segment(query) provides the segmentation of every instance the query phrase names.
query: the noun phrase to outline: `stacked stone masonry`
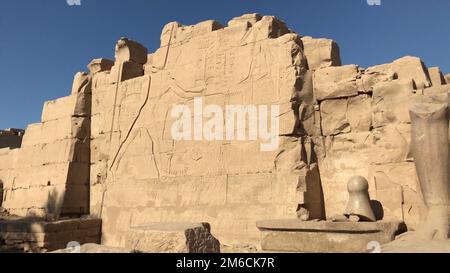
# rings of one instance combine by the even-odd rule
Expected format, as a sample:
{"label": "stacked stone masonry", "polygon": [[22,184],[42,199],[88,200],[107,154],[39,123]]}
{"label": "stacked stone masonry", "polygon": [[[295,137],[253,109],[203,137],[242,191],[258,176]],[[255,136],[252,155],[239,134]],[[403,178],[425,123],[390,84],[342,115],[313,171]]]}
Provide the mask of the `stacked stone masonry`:
{"label": "stacked stone masonry", "polygon": [[37,219],[17,219],[6,221],[0,220],[0,241],[3,241],[0,245],[0,252],[47,252],[65,248],[69,246],[77,247],[71,243],[85,244],[92,243],[99,244],[101,237],[101,219],[69,219],[52,222],[48,222]]}
{"label": "stacked stone masonry", "polygon": [[[160,48],[149,54],[146,48],[132,40],[121,38],[116,45],[115,60],[96,59],[88,65],[90,73],[76,74],[71,96],[45,103],[41,123],[28,126],[21,150],[0,150],[0,176],[5,188],[3,207],[11,213],[19,215],[62,213],[88,213],[103,220],[102,243],[111,246],[123,247],[130,244],[132,233],[131,227],[157,222],[209,222],[214,234],[223,243],[247,242],[257,244],[260,235],[254,223],[264,219],[299,217],[304,220],[321,219],[343,212],[347,199],[346,185],[350,177],[360,174],[369,180],[372,199],[382,204],[384,220],[404,220],[410,229],[416,228],[421,207],[414,164],[410,154],[410,123],[408,111],[409,102],[448,94],[450,87],[439,68],[427,68],[420,58],[408,56],[386,64],[365,68],[354,65],[342,65],[337,43],[328,39],[317,39],[297,34],[276,17],[249,14],[232,19],[226,26],[211,20],[188,27],[174,21],[163,28]],[[176,119],[171,116],[172,107],[184,104],[193,110],[195,97],[202,97],[204,105],[278,105],[280,109],[280,130],[281,142],[277,150],[270,152],[261,151],[259,141],[218,140],[214,141],[175,141],[171,135],[171,128]]]}

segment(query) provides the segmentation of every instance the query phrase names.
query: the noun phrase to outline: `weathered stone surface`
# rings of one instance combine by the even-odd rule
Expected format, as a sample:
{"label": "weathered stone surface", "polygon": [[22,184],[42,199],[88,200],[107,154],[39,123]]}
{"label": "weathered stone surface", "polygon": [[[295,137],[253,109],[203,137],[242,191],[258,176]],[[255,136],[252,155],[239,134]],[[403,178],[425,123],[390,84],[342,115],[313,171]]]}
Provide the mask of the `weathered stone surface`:
{"label": "weathered stone surface", "polygon": [[304,53],[308,61],[308,68],[311,70],[316,70],[322,68],[333,66],[340,66],[341,64],[340,52],[338,44],[334,41],[329,39],[315,39],[309,36],[304,36],[306,37],[302,37],[302,41],[304,49]]}
{"label": "weathered stone surface", "polygon": [[101,229],[101,219],[84,218],[64,220],[52,222],[47,222],[42,219],[36,218],[26,218],[8,217],[5,219],[0,219],[0,253],[3,248],[19,252],[46,252],[64,248],[71,242],[77,242],[81,244],[92,243],[100,243]]}
{"label": "weathered stone surface", "polygon": [[124,245],[127,248],[142,252],[151,253],[220,253],[220,242],[210,233],[210,225],[206,223],[158,223],[154,224],[150,224],[134,228],[131,229],[127,240]]}
{"label": "weathered stone surface", "polygon": [[[189,26],[185,26],[177,22],[173,22],[166,24],[163,28],[161,36],[161,43],[160,48],[163,49],[166,47],[180,45],[189,41],[190,39],[207,34],[210,32],[218,30],[223,28],[223,25],[216,21],[212,20],[201,22],[195,25]],[[166,55],[169,50],[168,48],[165,49]]]}
{"label": "weathered stone surface", "polygon": [[75,76],[71,95],[67,97],[45,103],[42,115],[42,122],[28,126],[26,133],[22,142],[22,148],[10,154],[11,163],[7,170],[0,170],[0,178],[3,182],[5,195],[3,205],[9,213],[21,216],[47,216],[53,218],[57,218],[62,214],[80,215],[89,212],[89,177],[90,161],[89,157],[90,141],[91,76],[85,73],[77,73]]}
{"label": "weathered stone surface", "polygon": [[450,158],[448,146],[449,122],[449,107],[448,103],[416,103],[411,105],[410,112],[412,124],[412,134],[411,132],[412,153],[418,176],[423,199],[427,209],[424,219],[418,232],[424,239],[448,240],[450,231],[450,216],[449,212],[450,202],[450,183],[448,170],[450,166]]}
{"label": "weathered stone surface", "polygon": [[345,65],[347,66],[329,67],[320,69],[314,72],[314,91],[316,99],[320,101],[322,100],[340,98],[354,96],[358,95],[358,90],[357,79],[360,75],[359,76],[360,71],[358,65]]}
{"label": "weathered stone surface", "polygon": [[409,56],[407,56],[396,60],[392,64],[392,70],[397,74],[399,79],[403,79],[407,80],[411,79],[414,80],[416,87],[420,89],[425,88],[431,86],[431,82],[429,77],[427,68],[423,62],[420,58]]}
{"label": "weathered stone surface", "polygon": [[132,62],[143,65],[147,62],[147,58],[148,50],[142,45],[132,40],[126,38],[122,38],[116,43],[115,54],[115,58],[116,62]]}
{"label": "weathered stone surface", "polygon": [[379,165],[371,165],[369,172],[369,180],[372,181],[375,188],[374,193],[371,197],[382,205],[382,213],[383,219],[388,220],[404,219],[408,224],[408,228],[413,229],[418,227],[419,221],[420,199],[418,195],[418,181],[414,163],[410,162],[403,162],[401,163],[395,163]]}
{"label": "weathered stone surface", "polygon": [[325,136],[335,135],[345,133],[370,131],[372,122],[371,111],[371,99],[366,95],[361,95],[356,97],[352,97],[347,99],[336,99],[323,101],[320,106],[322,127],[322,134]]}
{"label": "weathered stone surface", "polygon": [[108,71],[110,71],[113,65],[114,65],[114,61],[107,59],[101,58],[99,59],[95,59],[90,62],[87,67],[88,67],[89,70],[91,75],[93,75],[99,72]]}
{"label": "weathered stone surface", "polygon": [[[89,65],[90,73],[77,73],[70,96],[45,103],[41,123],[28,125],[21,149],[0,151],[0,179],[4,185],[3,205],[8,212],[23,215],[37,215],[57,218],[58,214],[77,214],[90,213],[103,219],[103,243],[114,247],[138,237],[130,232],[132,227],[152,222],[210,222],[218,236],[226,245],[259,243],[259,232],[254,226],[255,221],[276,217],[315,220],[343,213],[347,200],[346,184],[351,177],[359,175],[369,180],[371,201],[384,211],[376,219],[405,221],[409,228],[417,228],[421,200],[410,146],[411,128],[408,107],[409,102],[448,102],[448,85],[436,85],[428,70],[419,58],[405,57],[391,63],[363,69],[356,65],[340,66],[338,46],[332,40],[301,37],[275,17],[247,14],[231,20],[226,27],[211,19],[188,27],[175,22],[165,25],[161,35],[161,47],[151,54],[140,44],[124,38],[118,42],[115,63],[103,59],[95,60]],[[174,140],[171,129],[176,120],[170,113],[174,106],[186,106],[190,109],[191,124],[206,124],[211,118],[193,111],[197,96],[202,98],[202,109],[214,105],[224,109],[229,105],[260,106],[279,106],[279,144],[274,151],[261,151],[264,139],[206,138],[201,129],[196,133],[192,129],[192,140]],[[254,124],[248,120],[233,130],[254,128]],[[270,120],[264,124],[271,128]]]}
{"label": "weathered stone surface", "polygon": [[241,16],[233,18],[228,22],[228,26],[233,26],[241,24],[248,24],[252,25],[261,20],[262,18],[261,14],[253,13],[251,14],[245,14]]}
{"label": "weathered stone surface", "polygon": [[57,253],[72,254],[72,253],[79,254],[77,253],[86,254],[110,253],[118,254],[133,253],[137,252],[136,251],[123,248],[111,247],[93,243],[88,243],[90,244],[84,244],[79,247],[77,246],[67,248],[51,252],[52,253]]}
{"label": "weathered stone surface", "polygon": [[450,84],[450,74],[446,74],[445,77],[447,85],[448,84]]}
{"label": "weathered stone surface", "polygon": [[109,75],[110,79],[110,84],[113,84],[131,79],[145,75],[144,74],[144,69],[143,65],[140,64],[135,62],[116,62],[112,67]]}
{"label": "weathered stone surface", "polygon": [[86,88],[88,88],[89,78],[89,74],[85,72],[78,72],[74,77],[71,94],[74,95],[74,94],[83,93]]}
{"label": "weathered stone surface", "polygon": [[398,74],[391,70],[388,63],[384,65],[379,65],[367,68],[362,75],[360,80],[358,80],[359,88],[360,90],[364,90],[366,92],[372,92],[374,87],[377,83],[384,82],[392,81],[398,78]]}
{"label": "weathered stone surface", "polygon": [[[192,111],[195,97],[202,96],[204,106],[215,104],[225,109],[226,105],[280,105],[280,135],[293,135],[298,144],[297,128],[301,121],[310,121],[313,112],[312,84],[305,80],[306,60],[301,49],[301,41],[298,35],[289,32],[284,23],[274,17],[266,16],[251,25],[243,23],[224,28],[210,20],[190,27],[174,23],[165,26],[161,37],[162,47],[155,52],[147,63],[146,75],[112,84],[94,86],[92,93],[91,198],[91,213],[104,219],[104,243],[115,247],[122,241],[117,234],[127,234],[130,228],[129,222],[122,219],[133,219],[133,226],[148,222],[169,221],[205,221],[210,222],[219,238],[224,238],[226,243],[242,242],[242,230],[249,230],[243,242],[258,242],[259,234],[253,223],[265,215],[295,216],[298,204],[302,201],[296,190],[301,176],[295,173],[278,176],[275,163],[279,150],[261,152],[260,141],[221,140],[217,141],[174,141],[170,130],[175,120],[169,113],[174,105],[187,105]],[[310,173],[306,180],[321,181]],[[311,204],[312,216],[316,216],[315,204]],[[301,160],[299,153],[294,160]],[[315,128],[312,122],[308,128]],[[284,140],[280,138],[280,148]]]}
{"label": "weathered stone surface", "polygon": [[392,123],[408,123],[410,122],[408,106],[414,95],[414,83],[410,80],[396,80],[392,81],[382,82],[375,85],[373,89],[372,112],[373,110],[373,126],[376,128]]}
{"label": "weathered stone surface", "polygon": [[428,69],[429,76],[433,86],[438,86],[446,84],[446,81],[439,67],[432,67]]}
{"label": "weathered stone surface", "polygon": [[429,76],[428,69],[420,58],[411,56],[406,56],[396,60],[391,63],[379,65],[374,66],[367,69],[362,77],[364,86],[370,90],[370,86],[375,84],[379,82],[389,81],[398,79],[404,81],[414,81],[414,89],[421,89],[426,88],[431,86],[431,81]]}
{"label": "weathered stone surface", "polygon": [[293,252],[320,253],[362,253],[369,252],[368,246],[369,242],[376,241],[383,244],[393,241],[396,235],[406,230],[403,222],[361,222],[357,223],[351,222],[304,222],[297,220],[268,220],[258,222],[257,225],[262,233],[261,248],[266,251]]}
{"label": "weathered stone surface", "polygon": [[381,253],[446,253],[446,254],[450,253],[450,240],[439,240],[431,241],[423,239],[418,238],[416,232],[410,232],[401,235],[394,241],[381,246]]}

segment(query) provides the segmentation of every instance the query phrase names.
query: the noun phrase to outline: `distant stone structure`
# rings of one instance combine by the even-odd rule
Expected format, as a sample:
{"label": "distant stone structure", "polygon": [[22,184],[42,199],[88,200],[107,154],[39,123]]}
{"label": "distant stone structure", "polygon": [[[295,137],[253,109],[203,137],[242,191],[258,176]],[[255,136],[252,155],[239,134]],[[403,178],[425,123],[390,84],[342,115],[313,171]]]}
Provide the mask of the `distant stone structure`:
{"label": "distant stone structure", "polygon": [[17,129],[9,128],[11,129],[0,130],[0,149],[5,148],[20,148],[21,146],[23,136],[25,132],[25,131],[21,129]]}
{"label": "distant stone structure", "polygon": [[[224,244],[242,243],[259,244],[260,235],[255,223],[267,219],[291,219],[296,216],[302,220],[324,220],[344,211],[348,200],[347,183],[351,177],[362,176],[368,180],[370,197],[382,205],[382,220],[404,221],[410,230],[417,228],[423,204],[410,144],[411,135],[410,102],[428,99],[433,96],[446,96],[450,90],[439,69],[428,69],[420,58],[407,56],[386,64],[365,68],[353,64],[342,65],[338,44],[330,39],[318,39],[297,34],[276,17],[247,14],[231,20],[226,26],[212,20],[188,26],[173,21],[162,29],[160,48],[149,54],[143,45],[122,37],[115,47],[115,60],[95,59],[88,65],[89,71],[76,74],[70,96],[45,103],[41,123],[28,125],[21,149],[0,149],[0,179],[4,185],[3,207],[10,213],[21,216],[73,216],[89,214],[102,219],[102,243],[114,247],[129,247],[137,237],[132,227],[164,222],[209,222],[214,235]],[[170,113],[175,105],[185,105],[192,109],[196,97],[202,97],[205,105],[274,105],[279,106],[279,149],[270,152],[260,150],[261,141],[223,140],[175,141],[171,135],[171,128],[176,119]],[[204,116],[199,119],[205,123],[208,119]],[[368,228],[377,229],[377,222]]]}

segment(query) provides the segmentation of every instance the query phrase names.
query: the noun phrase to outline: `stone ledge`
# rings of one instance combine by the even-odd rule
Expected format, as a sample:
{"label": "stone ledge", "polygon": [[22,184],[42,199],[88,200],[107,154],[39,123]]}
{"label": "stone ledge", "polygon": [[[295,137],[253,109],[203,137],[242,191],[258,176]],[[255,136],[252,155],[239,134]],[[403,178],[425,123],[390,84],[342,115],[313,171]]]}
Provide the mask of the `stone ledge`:
{"label": "stone ledge", "polygon": [[102,221],[99,219],[88,218],[74,219],[70,219],[52,222],[47,222],[39,218],[12,218],[10,219],[0,220],[0,252],[4,251],[25,252],[48,252],[66,247],[69,242],[75,241],[81,244],[90,243],[100,243]]}
{"label": "stone ledge", "polygon": [[369,242],[377,242],[381,245],[393,241],[395,236],[405,231],[405,226],[403,222],[399,221],[387,222],[389,221],[351,223],[353,222],[327,222],[323,221],[313,222],[310,221],[304,222],[295,219],[291,220],[287,219],[285,220],[270,220],[257,222],[257,226],[262,232],[261,246],[263,251],[297,252],[326,253],[332,253],[336,252],[345,253],[363,253],[369,251],[368,246]]}

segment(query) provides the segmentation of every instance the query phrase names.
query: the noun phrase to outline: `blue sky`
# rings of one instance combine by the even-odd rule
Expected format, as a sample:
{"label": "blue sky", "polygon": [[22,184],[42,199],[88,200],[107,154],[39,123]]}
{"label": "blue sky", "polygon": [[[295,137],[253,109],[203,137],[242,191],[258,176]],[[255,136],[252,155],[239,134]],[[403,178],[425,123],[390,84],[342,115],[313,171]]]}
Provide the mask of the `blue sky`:
{"label": "blue sky", "polygon": [[274,15],[285,21],[289,27],[302,35],[335,39],[340,44],[342,60],[346,64],[355,63],[365,67],[388,62],[405,55],[420,56],[428,66],[440,66],[445,73],[450,73],[450,0],[381,0],[381,6],[369,6],[365,0],[255,0],[251,1],[237,0],[208,1],[204,0],[81,0],[81,6],[69,6],[65,0],[0,0],[0,93],[0,128],[25,128],[28,123],[39,122],[44,101],[66,96],[70,91],[73,75],[78,71],[84,71],[91,59],[101,57],[113,58],[114,44],[118,38],[125,36],[138,41],[153,51],[158,47],[161,29],[167,22],[178,21],[186,25],[209,19],[215,19],[225,24],[233,17],[246,13],[257,12],[264,15]]}

